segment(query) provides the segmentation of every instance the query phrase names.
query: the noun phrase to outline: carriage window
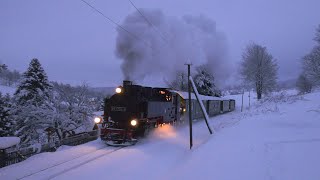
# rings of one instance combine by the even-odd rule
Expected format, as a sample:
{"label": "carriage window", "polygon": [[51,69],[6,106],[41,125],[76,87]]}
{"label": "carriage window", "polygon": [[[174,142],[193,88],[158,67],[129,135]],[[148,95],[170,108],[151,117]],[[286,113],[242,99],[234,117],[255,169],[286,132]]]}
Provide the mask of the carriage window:
{"label": "carriage window", "polygon": [[168,95],[165,96],[166,100],[167,101],[171,101],[171,95],[166,94]]}
{"label": "carriage window", "polygon": [[166,92],[161,90],[160,92],[159,90],[159,94],[163,95],[167,93]]}

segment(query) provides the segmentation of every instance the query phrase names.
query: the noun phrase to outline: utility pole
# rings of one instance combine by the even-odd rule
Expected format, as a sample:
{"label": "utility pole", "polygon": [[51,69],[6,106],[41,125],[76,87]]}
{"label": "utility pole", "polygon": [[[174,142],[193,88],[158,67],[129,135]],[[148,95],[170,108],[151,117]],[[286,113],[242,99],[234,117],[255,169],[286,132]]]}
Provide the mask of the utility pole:
{"label": "utility pole", "polygon": [[242,99],[241,112],[243,111],[243,100],[244,92],[244,88],[242,94]]}
{"label": "utility pole", "polygon": [[210,133],[211,135],[212,133],[212,131],[210,127],[208,122],[209,118],[204,106],[202,101],[201,100],[199,96],[199,94],[192,78],[190,77],[189,76],[189,81],[191,82],[194,92],[195,95],[197,100],[198,101],[202,111],[203,115],[205,119],[206,124]]}
{"label": "utility pole", "polygon": [[191,63],[187,64],[189,63],[184,64],[188,66],[188,95],[189,99],[188,97],[189,103],[189,126],[190,142],[190,149],[191,149],[193,145],[192,138],[192,113],[191,113],[192,111],[191,106],[192,108],[191,97],[191,83],[189,79],[191,77],[190,70],[190,66],[192,65]]}
{"label": "utility pole", "polygon": [[250,97],[251,88],[249,91],[249,96],[248,94],[249,100],[249,110],[250,108],[250,101],[251,95]]}

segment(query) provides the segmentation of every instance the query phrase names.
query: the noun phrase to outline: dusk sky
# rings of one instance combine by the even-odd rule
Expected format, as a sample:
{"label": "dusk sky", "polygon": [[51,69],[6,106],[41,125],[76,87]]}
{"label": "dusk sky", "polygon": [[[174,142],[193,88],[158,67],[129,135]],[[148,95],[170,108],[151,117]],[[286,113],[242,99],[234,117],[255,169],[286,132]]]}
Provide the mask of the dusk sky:
{"label": "dusk sky", "polygon": [[[52,1],[34,0],[0,0],[0,61],[8,65],[10,69],[14,69],[24,72],[32,58],[38,58],[46,71],[50,80],[73,84],[79,84],[85,82],[92,86],[118,86],[124,78],[120,66],[122,62],[115,54],[115,49],[117,33],[116,26],[86,5],[80,0],[56,0]],[[320,24],[320,0],[314,0],[203,0],[199,1],[191,0],[132,0],[138,8],[160,9],[168,16],[179,18],[185,15],[204,15],[215,21],[217,29],[224,34],[227,40],[227,54],[235,69],[241,59],[241,55],[247,44],[253,42],[266,46],[271,54],[278,60],[280,80],[296,78],[300,71],[301,57],[310,51],[314,43],[313,39],[316,27]],[[127,15],[137,10],[126,0],[86,0],[117,23],[121,24]]]}

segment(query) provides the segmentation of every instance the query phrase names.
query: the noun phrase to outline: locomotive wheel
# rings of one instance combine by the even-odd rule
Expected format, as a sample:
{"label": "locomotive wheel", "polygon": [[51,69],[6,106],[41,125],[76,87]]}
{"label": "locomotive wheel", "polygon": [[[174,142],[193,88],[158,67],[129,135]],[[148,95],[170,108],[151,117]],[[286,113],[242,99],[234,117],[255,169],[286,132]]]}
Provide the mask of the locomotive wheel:
{"label": "locomotive wheel", "polygon": [[143,132],[143,137],[145,137],[149,134],[151,130],[152,124],[147,125],[149,124],[145,125],[144,134]]}
{"label": "locomotive wheel", "polygon": [[140,129],[139,129],[137,134],[142,137],[146,137],[150,132],[154,126],[154,124],[149,124],[145,123],[147,124],[142,125]]}

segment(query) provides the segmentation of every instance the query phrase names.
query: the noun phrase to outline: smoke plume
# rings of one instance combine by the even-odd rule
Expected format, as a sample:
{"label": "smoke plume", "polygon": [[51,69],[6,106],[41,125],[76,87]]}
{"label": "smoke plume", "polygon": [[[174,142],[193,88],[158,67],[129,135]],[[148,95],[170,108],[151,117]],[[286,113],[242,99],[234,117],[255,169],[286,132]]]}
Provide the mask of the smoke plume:
{"label": "smoke plume", "polygon": [[[224,34],[217,31],[215,22],[209,18],[202,15],[198,16],[185,16],[180,19],[174,17],[166,16],[161,10],[139,9],[148,21],[143,18],[139,12],[135,12],[127,16],[121,26],[131,34],[118,27],[118,34],[116,42],[116,54],[122,61],[122,71],[125,79],[141,83],[147,79],[158,82],[165,80],[170,81],[175,75],[177,71],[186,70],[185,62],[191,62],[194,68],[199,65],[206,64],[214,75],[215,81],[219,84],[227,79],[229,70],[226,54],[226,42]],[[190,72],[194,73],[195,71]]]}

